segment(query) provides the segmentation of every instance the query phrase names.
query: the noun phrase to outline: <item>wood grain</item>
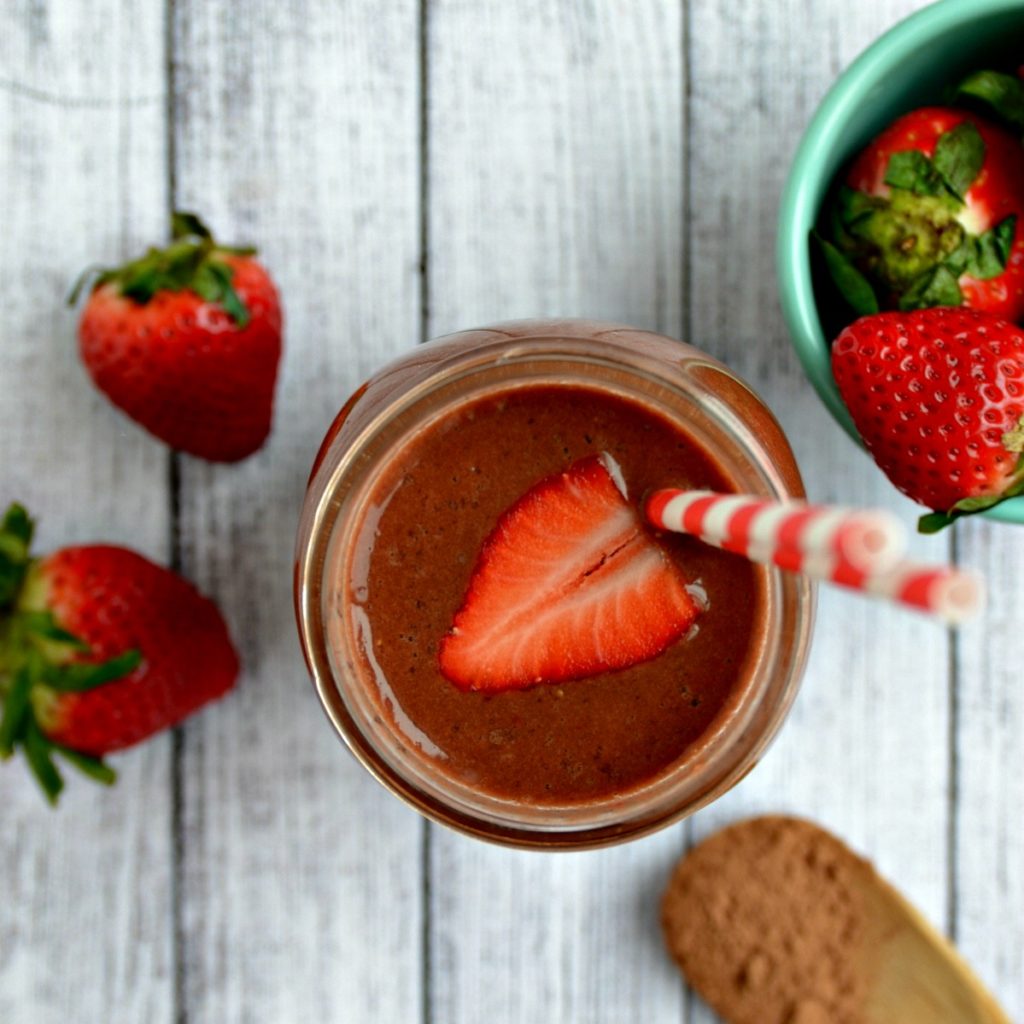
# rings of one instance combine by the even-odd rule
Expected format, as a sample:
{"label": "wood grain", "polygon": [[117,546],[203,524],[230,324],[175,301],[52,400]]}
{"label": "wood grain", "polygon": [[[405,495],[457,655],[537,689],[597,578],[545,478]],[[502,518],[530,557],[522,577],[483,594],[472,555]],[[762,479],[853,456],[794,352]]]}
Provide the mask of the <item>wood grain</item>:
{"label": "wood grain", "polygon": [[291,600],[292,546],[306,478],[321,437],[344,400],[369,372],[419,339],[418,13],[414,3],[256,2],[241,17],[233,6],[178,0],[174,7],[175,173],[178,204],[201,211],[226,240],[256,239],[285,296],[286,346],[272,438],[264,451],[239,466],[215,467],[187,459],[182,465],[181,528],[184,567],[219,599],[241,648],[246,670],[238,694],[186,728],[180,772],[183,778],[182,895],[178,970],[187,1021],[414,1021],[420,1009],[421,822],[384,792],[348,757],[323,718],[298,651]]}
{"label": "wood grain", "polygon": [[[683,162],[682,6],[654,0],[637,3],[536,0],[516,5],[444,0],[428,5],[429,212],[428,293],[430,334],[519,316],[589,315],[677,333],[681,330]],[[617,851],[553,856],[502,851],[435,829],[432,834],[430,926],[431,976],[430,1021],[449,1023],[492,1021],[679,1022],[683,1012],[682,985],[660,948],[656,910],[659,891],[682,842],[678,829]]]}
{"label": "wood grain", "polygon": [[[691,212],[689,258],[691,281],[690,338],[745,375],[777,413],[793,444],[810,494],[818,500],[892,508],[911,523],[917,513],[832,423],[797,365],[778,311],[773,253],[778,197],[792,152],[819,99],[841,68],[888,26],[922,4],[904,0],[876,0],[853,8],[788,1],[770,5],[744,0],[726,7],[710,0],[692,0],[690,26],[692,95],[690,109]],[[785,811],[814,818],[869,856],[941,929],[949,921],[949,640],[944,630],[914,615],[832,590],[822,589],[812,656],[800,697],[775,746],[748,780],[693,821],[693,836],[698,839],[728,821],[754,813]],[[948,556],[948,541],[916,539],[912,547],[919,556],[942,561]],[[694,1006],[691,1020],[701,1023],[715,1019],[703,1006]]]}
{"label": "wood grain", "polygon": [[551,0],[526,0],[518,4],[479,4],[469,0],[441,0],[429,4],[426,45],[429,56],[429,227],[430,333],[434,335],[503,318],[583,314],[677,333],[680,327],[683,234],[681,8],[679,3]]}
{"label": "wood grain", "polygon": [[[0,475],[3,505],[18,497],[39,518],[38,551],[95,539],[124,543],[159,561],[168,555],[167,457],[164,449],[121,416],[93,389],[77,359],[73,316],[64,304],[71,282],[89,262],[119,260],[164,232],[166,215],[162,27],[161,11],[148,3],[106,0],[90,6],[41,2],[6,4],[0,8],[0,216],[5,240],[0,249],[0,278],[4,283],[0,338],[4,359],[0,377]],[[165,737],[113,759],[121,778],[111,792],[72,775],[58,811],[51,811],[20,763],[0,769],[3,828],[0,834],[0,1016],[6,1024],[56,1024],[70,1020],[145,1020],[159,1024],[172,1020],[169,743]]]}
{"label": "wood grain", "polygon": [[956,647],[956,676],[957,690],[955,859],[954,892],[957,899],[954,934],[961,949],[1016,1021],[1024,1021],[1024,888],[1024,696],[1016,655],[1024,619],[1024,580],[1021,573],[1019,527],[975,520],[958,525],[961,563],[981,572],[989,582],[990,605],[982,620],[962,632]]}
{"label": "wood grain", "polygon": [[[293,634],[290,589],[292,540],[306,474],[325,426],[358,382],[423,336],[516,316],[591,315],[683,335],[730,363],[763,393],[789,433],[815,498],[893,507],[909,522],[916,513],[830,421],[798,369],[777,310],[773,249],[778,193],[799,135],[829,83],[869,42],[924,1],[680,0],[388,0],[255,0],[251,3],[16,0],[0,8],[0,268],[6,285],[0,327],[0,472],[7,488],[40,515],[40,549],[88,539],[113,539],[167,562],[177,527],[182,568],[222,604],[247,664],[239,692],[190,722],[175,743],[163,737],[116,759],[122,778],[112,793],[72,779],[59,814],[50,814],[18,764],[0,769],[4,824],[0,853],[0,1019],[6,1024],[55,1024],[69,1019],[187,1024],[307,1021],[533,1024],[538,1020],[709,1024],[660,949],[655,907],[671,863],[689,842],[742,815],[781,810],[814,817],[867,855],[939,926],[950,928],[981,976],[1024,1024],[1024,704],[1013,659],[1024,601],[1016,530],[979,521],[959,527],[958,558],[989,575],[993,607],[955,643],[931,623],[836,592],[822,593],[813,659],[793,715],[761,766],[737,790],[686,825],[618,850],[559,857],[501,851],[422,824],[344,754],[317,706]],[[234,468],[181,460],[177,501],[170,492],[167,453],[91,389],[74,353],[74,316],[61,306],[69,281],[90,260],[115,261],[164,236],[170,202],[200,211],[226,240],[258,241],[285,294],[286,344],[274,433],[264,452]],[[949,537],[914,541],[921,557],[945,559]]]}

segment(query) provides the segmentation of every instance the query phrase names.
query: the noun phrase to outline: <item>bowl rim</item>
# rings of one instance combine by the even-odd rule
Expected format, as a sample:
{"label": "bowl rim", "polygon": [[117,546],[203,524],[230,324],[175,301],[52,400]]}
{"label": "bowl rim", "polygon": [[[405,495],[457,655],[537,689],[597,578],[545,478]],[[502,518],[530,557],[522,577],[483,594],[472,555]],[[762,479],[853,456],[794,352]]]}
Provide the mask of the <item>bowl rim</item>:
{"label": "bowl rim", "polygon": [[[839,76],[822,99],[802,135],[788,173],[781,198],[776,243],[779,299],[791,342],[807,376],[831,415],[860,448],[864,446],[836,387],[831,370],[828,343],[821,326],[812,285],[809,234],[818,216],[818,169],[822,164],[822,156],[836,146],[849,114],[860,102],[865,89],[927,38],[955,28],[982,15],[1024,12],[1024,0],[940,0],[906,17],[870,44]],[[1024,498],[1015,498],[981,514],[987,518],[1007,522],[1024,523]]]}

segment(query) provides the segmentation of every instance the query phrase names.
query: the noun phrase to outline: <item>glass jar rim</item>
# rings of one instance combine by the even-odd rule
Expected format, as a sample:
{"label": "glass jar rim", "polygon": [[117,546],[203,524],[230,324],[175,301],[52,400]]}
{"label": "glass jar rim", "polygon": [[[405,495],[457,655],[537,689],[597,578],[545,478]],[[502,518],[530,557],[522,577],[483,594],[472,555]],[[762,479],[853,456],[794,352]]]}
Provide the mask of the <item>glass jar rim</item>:
{"label": "glass jar rim", "polygon": [[610,327],[599,335],[571,336],[556,331],[523,337],[467,335],[423,345],[373,378],[378,380],[436,346],[450,348],[366,421],[334,461],[329,458],[314,470],[310,493],[319,485],[308,528],[300,536],[296,568],[296,603],[301,639],[318,695],[332,725],[355,756],[384,785],[429,818],[477,837],[508,845],[549,849],[602,846],[652,832],[690,813],[728,789],[752,767],[778,729],[792,701],[805,664],[813,618],[814,588],[806,579],[766,569],[766,611],[754,668],[707,730],[676,762],[647,782],[603,800],[562,804],[506,800],[483,793],[430,765],[428,756],[412,751],[408,736],[375,719],[365,685],[353,680],[354,662],[328,635],[332,588],[326,578],[337,566],[379,474],[413,433],[458,405],[484,393],[554,381],[615,391],[657,410],[685,430],[718,455],[723,445],[738,455],[724,470],[734,479],[746,475],[743,488],[774,497],[795,496],[766,449],[764,439],[714,388],[740,389],[775,426],[789,460],[793,459],[777,424],[747,385],[716,361],[692,348],[651,333],[628,331],[632,343],[641,334],[645,343],[638,349],[613,336],[628,330]]}

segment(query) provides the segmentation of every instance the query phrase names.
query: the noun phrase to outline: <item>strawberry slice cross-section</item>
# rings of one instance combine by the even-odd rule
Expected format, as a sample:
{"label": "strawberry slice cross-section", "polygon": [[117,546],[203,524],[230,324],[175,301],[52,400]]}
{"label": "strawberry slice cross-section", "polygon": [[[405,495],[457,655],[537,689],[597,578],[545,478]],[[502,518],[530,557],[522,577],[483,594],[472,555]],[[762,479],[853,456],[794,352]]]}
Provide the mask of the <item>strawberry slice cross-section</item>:
{"label": "strawberry slice cross-section", "polygon": [[645,530],[638,513],[617,486],[607,456],[590,456],[539,482],[505,511],[484,543],[462,605],[440,645],[441,674],[462,689],[494,692],[578,679],[628,667],[655,657],[689,630],[699,611],[682,574]]}

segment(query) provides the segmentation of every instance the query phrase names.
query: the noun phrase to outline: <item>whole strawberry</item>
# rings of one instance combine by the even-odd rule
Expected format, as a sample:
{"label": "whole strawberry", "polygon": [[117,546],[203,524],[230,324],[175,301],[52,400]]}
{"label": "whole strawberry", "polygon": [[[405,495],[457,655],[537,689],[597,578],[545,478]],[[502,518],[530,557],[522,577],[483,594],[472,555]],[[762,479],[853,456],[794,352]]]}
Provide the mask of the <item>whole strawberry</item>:
{"label": "whole strawberry", "polygon": [[910,310],[940,306],[962,306],[987,310],[1014,322],[1024,320],[1024,149],[1008,131],[973,114],[950,108],[928,107],[901,116],[866,147],[851,165],[831,213],[830,240],[823,245],[833,279],[856,313],[867,314],[886,307]]}
{"label": "whole strawberry", "polygon": [[196,216],[177,212],[173,219],[173,241],[165,250],[154,249],[122,267],[102,270],[94,282],[79,323],[80,354],[84,364],[97,386],[111,401],[158,438],[177,449],[212,461],[235,462],[259,450],[269,433],[281,343],[282,316],[277,291],[267,271],[254,259],[254,249],[219,246]]}
{"label": "whole strawberry", "polygon": [[20,747],[51,802],[55,802],[63,783],[54,761],[55,753],[100,782],[110,783],[115,775],[102,760],[103,755],[130,746],[178,722],[234,685],[240,665],[218,608],[181,577],[124,548],[104,545],[69,547],[35,559],[29,554],[33,526],[24,509],[15,503],[0,522],[0,756],[7,758]]}
{"label": "whole strawberry", "polygon": [[961,308],[936,308],[905,313],[891,312],[862,317],[840,333],[832,348],[832,368],[838,387],[864,443],[888,478],[907,496],[937,511],[920,519],[921,532],[935,532],[958,517],[985,510],[1024,491],[1024,330],[990,313]]}

